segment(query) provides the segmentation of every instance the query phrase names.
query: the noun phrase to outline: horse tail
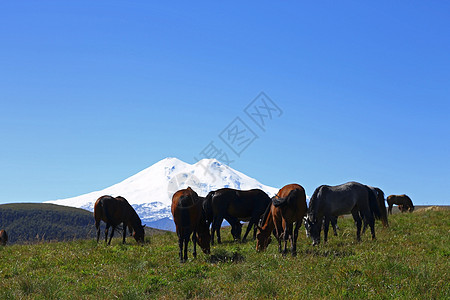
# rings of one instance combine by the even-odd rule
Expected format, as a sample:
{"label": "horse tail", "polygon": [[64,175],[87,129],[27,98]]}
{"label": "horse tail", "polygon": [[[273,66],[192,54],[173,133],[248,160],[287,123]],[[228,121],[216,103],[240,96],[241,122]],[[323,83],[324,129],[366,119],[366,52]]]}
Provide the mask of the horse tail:
{"label": "horse tail", "polygon": [[191,207],[184,207],[183,205],[183,201],[187,201],[189,197],[184,195],[182,196],[181,196],[178,202],[178,207],[180,214],[180,220],[179,218],[180,223],[179,225],[180,229],[181,229],[179,238],[185,239],[183,238],[189,237],[192,230],[192,226],[190,218],[190,208],[193,208]]}
{"label": "horse tail", "polygon": [[380,188],[375,188],[375,190],[377,193],[377,200],[381,215],[381,219],[384,227],[389,227],[388,220],[388,218],[385,204],[384,193]]}
{"label": "horse tail", "polygon": [[277,196],[275,196],[272,200],[272,204],[276,207],[281,207],[287,205],[293,204],[294,203],[290,203],[296,198],[296,195],[301,191],[298,188],[296,189],[291,190],[287,197],[281,198]]}
{"label": "horse tail", "polygon": [[366,186],[366,187],[369,197],[368,196],[369,206],[370,210],[374,217],[378,220],[382,219],[382,217],[379,205],[377,201],[377,198],[374,191],[370,188]]}

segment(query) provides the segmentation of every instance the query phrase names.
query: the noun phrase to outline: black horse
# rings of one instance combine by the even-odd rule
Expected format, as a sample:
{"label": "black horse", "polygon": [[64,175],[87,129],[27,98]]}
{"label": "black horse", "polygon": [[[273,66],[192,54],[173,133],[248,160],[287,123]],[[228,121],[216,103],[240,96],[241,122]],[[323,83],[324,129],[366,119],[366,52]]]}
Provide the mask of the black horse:
{"label": "black horse", "polygon": [[211,243],[214,244],[214,232],[217,232],[217,239],[218,243],[221,243],[220,232],[221,225],[224,218],[229,222],[232,227],[233,236],[236,238],[235,234],[239,233],[240,237],[240,221],[249,221],[247,228],[242,241],[245,241],[247,236],[253,225],[257,225],[261,217],[264,213],[266,209],[271,202],[271,200],[265,192],[259,189],[255,189],[244,191],[227,188],[223,188],[209,193],[206,198],[205,205],[205,211],[207,212],[208,218],[212,223],[211,232]]}
{"label": "black horse", "polygon": [[[357,228],[357,241],[361,240],[360,236],[361,232],[362,220],[370,226],[372,235],[372,239],[375,239],[374,218],[381,218],[381,214],[377,203],[376,194],[368,186],[355,182],[349,182],[341,185],[335,186],[322,185],[315,190],[311,198],[307,217],[307,221],[310,228],[310,235],[313,240],[313,245],[320,243],[320,233],[324,217],[329,218],[332,216],[337,216],[351,213],[355,221]],[[324,230],[325,236],[328,232]]]}

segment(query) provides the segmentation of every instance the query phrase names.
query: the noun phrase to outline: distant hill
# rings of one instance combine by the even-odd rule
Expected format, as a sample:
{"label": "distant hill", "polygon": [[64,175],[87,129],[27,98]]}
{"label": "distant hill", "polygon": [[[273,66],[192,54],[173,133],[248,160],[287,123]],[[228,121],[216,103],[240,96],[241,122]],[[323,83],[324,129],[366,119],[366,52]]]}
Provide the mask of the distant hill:
{"label": "distant hill", "polygon": [[[20,203],[16,204],[8,204],[0,205],[0,229],[4,229],[8,232],[9,243],[33,243],[45,241],[66,241],[78,239],[85,239],[96,238],[96,232],[92,213],[83,209],[52,204],[38,203]],[[160,233],[165,231],[146,227],[146,236]],[[101,235],[102,241],[104,237],[104,224],[102,221]],[[119,237],[120,233],[116,233],[114,237]]]}
{"label": "distant hill", "polygon": [[91,238],[95,238],[95,229],[93,215],[91,212],[81,209],[52,204],[32,203],[20,203],[18,204],[8,204],[0,205],[0,228],[5,229],[9,237],[9,243],[22,243],[46,241],[61,241],[77,239]]}

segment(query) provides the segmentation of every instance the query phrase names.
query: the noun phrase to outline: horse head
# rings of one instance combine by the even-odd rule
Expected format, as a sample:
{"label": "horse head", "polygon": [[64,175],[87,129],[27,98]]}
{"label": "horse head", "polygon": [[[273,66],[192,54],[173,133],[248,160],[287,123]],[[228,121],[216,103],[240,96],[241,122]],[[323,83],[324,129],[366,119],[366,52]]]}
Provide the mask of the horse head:
{"label": "horse head", "polygon": [[238,221],[237,223],[232,225],[231,232],[232,235],[235,240],[240,240],[241,238],[242,228],[242,224]]}
{"label": "horse head", "polygon": [[307,236],[308,236],[312,239],[313,243],[313,245],[318,245],[320,242],[320,232],[322,224],[317,219],[312,216],[312,214],[308,214],[304,219],[305,228],[307,232]]}
{"label": "horse head", "polygon": [[133,236],[137,243],[144,243],[145,231],[144,229],[145,225],[141,225],[143,224],[136,226],[138,228],[134,228]]}
{"label": "horse head", "polygon": [[257,228],[258,232],[256,236],[257,243],[256,246],[256,250],[259,251],[264,251],[268,246],[271,242],[271,233],[270,231],[268,236],[266,231],[265,233],[264,231],[258,224]]}
{"label": "horse head", "polygon": [[197,235],[198,243],[202,250],[205,254],[210,254],[210,248],[211,236],[209,230],[209,225],[206,221],[203,225],[205,226],[200,226],[199,231],[198,229]]}

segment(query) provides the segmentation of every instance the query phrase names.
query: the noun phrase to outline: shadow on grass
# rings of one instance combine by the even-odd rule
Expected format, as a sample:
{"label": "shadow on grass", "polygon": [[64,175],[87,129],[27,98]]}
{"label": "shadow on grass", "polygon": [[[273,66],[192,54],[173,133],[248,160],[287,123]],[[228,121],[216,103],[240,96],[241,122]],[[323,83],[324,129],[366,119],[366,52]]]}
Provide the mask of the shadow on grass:
{"label": "shadow on grass", "polygon": [[306,249],[304,253],[305,253],[305,255],[319,256],[322,257],[346,257],[351,256],[355,254],[353,251],[347,250],[330,250],[312,249]]}
{"label": "shadow on grass", "polygon": [[210,263],[231,262],[234,263],[239,262],[243,262],[245,259],[245,257],[237,251],[229,252],[223,249],[219,249],[213,253],[209,256],[208,255],[207,261]]}

